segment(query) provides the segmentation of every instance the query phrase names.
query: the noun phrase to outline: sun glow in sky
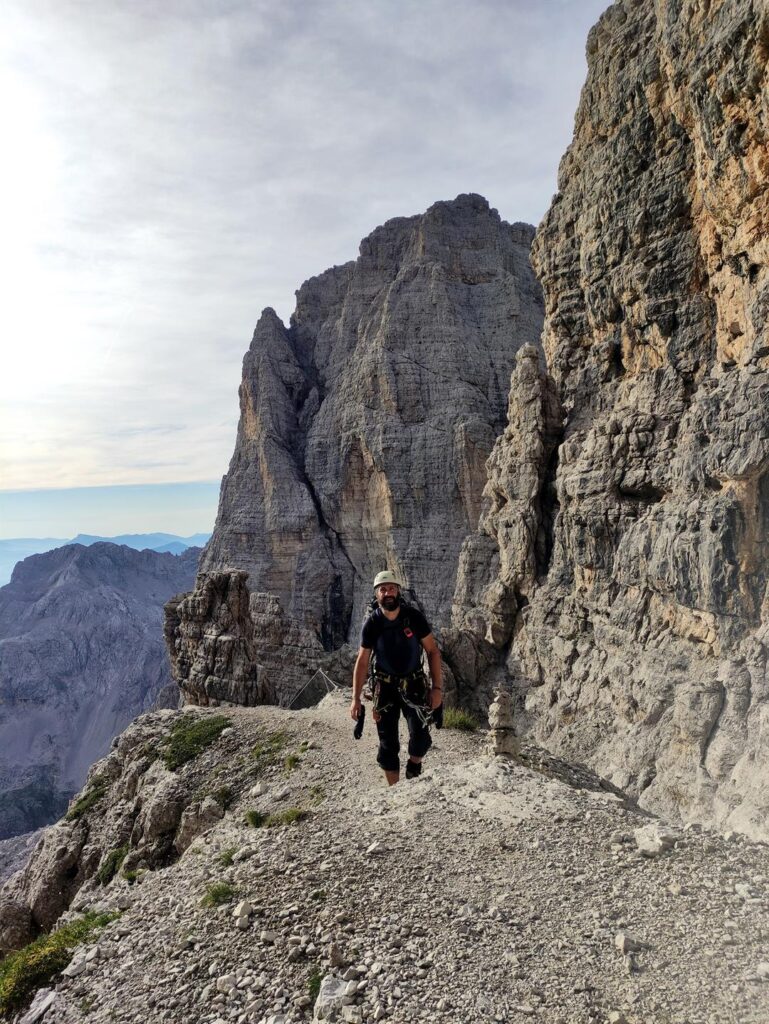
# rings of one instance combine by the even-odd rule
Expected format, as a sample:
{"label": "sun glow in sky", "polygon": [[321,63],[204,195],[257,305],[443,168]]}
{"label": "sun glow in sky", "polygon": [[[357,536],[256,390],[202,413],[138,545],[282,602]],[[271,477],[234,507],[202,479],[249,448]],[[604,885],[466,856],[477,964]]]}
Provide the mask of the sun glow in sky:
{"label": "sun glow in sky", "polygon": [[295,291],[305,278],[356,257],[359,240],[390,217],[414,214],[461,192],[481,192],[506,220],[539,221],[555,191],[558,160],[568,144],[585,69],[584,40],[606,3],[592,0],[482,0],[470,6],[462,0],[380,0],[374,3],[244,0],[92,0],[6,0],[0,13],[0,90],[4,143],[0,172],[3,371],[0,377],[0,487],[12,490],[216,480],[225,472],[234,443],[241,361],[261,309],[270,304],[287,320]]}

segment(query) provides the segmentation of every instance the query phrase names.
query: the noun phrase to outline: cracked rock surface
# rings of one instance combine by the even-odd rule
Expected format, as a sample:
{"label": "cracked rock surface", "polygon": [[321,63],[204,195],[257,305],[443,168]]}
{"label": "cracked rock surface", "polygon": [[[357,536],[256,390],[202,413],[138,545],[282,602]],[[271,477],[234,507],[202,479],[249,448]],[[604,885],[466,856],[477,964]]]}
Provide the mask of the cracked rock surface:
{"label": "cracked rock surface", "polygon": [[503,424],[514,354],[525,343],[539,344],[543,300],[528,259],[533,227],[504,222],[480,195],[461,195],[451,202],[438,202],[422,215],[392,219],[361,242],[359,258],[309,280],[298,290],[296,309],[287,328],[271,308],[263,311],[244,361],[240,398],[241,412],[235,452],[223,482],[215,531],[200,563],[204,572],[248,571],[250,591],[276,596],[285,614],[332,649],[357,636],[374,575],[388,565],[416,592],[435,627],[448,622],[458,555],[464,536],[476,526],[485,476],[484,463]]}
{"label": "cracked rock surface", "polygon": [[769,11],[763,2],[683,0],[665,4],[620,0],[607,10],[588,37],[588,75],[576,117],[574,139],[560,166],[559,190],[533,242],[532,259],[545,294],[544,370],[529,351],[519,353],[510,394],[509,421],[491,456],[479,532],[464,545],[458,578],[450,659],[469,700],[485,706],[495,682],[513,678],[531,738],[568,757],[585,761],[654,810],[684,820],[712,821],[758,836],[769,836],[769,747],[765,740],[769,700],[769,474],[769,116],[767,107]]}

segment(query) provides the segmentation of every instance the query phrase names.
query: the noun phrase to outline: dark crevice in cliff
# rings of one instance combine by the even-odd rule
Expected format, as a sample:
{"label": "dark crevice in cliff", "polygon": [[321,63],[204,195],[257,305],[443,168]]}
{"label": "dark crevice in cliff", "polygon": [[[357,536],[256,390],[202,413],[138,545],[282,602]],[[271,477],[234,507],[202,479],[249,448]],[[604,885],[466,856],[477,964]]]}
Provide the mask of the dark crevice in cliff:
{"label": "dark crevice in cliff", "polygon": [[704,767],[710,745],[715,737],[718,730],[719,723],[726,705],[726,690],[722,683],[718,683],[718,704],[713,713],[712,721],[704,739],[700,759],[700,766]]}
{"label": "dark crevice in cliff", "polygon": [[620,482],[618,489],[618,494],[621,499],[628,499],[644,504],[656,504],[663,500],[666,496],[667,492],[648,481],[644,481],[637,484],[631,485]]}
{"label": "dark crevice in cliff", "polygon": [[551,564],[555,540],[555,526],[560,508],[557,492],[556,480],[562,436],[559,436],[550,453],[542,480],[540,491],[540,510],[539,523],[535,545],[535,556],[538,580],[542,580],[547,576]]}
{"label": "dark crevice in cliff", "polygon": [[[321,624],[320,639],[325,650],[329,651],[337,649],[346,642],[351,623],[352,611],[352,580],[360,575],[347,551],[341,536],[325,519],[320,499],[310,479],[302,466],[302,479],[313,502],[321,531],[325,536],[332,555],[335,550],[339,551],[350,568],[352,576],[349,587],[349,595],[345,597],[345,582],[342,573],[336,574],[330,587],[324,597],[324,612]],[[335,564],[333,557],[331,561]]]}

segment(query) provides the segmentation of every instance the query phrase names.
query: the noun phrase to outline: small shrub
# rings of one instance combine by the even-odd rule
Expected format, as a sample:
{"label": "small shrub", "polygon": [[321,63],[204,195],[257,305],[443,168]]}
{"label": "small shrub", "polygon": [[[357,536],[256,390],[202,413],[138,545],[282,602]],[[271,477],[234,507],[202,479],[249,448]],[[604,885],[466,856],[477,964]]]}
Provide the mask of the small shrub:
{"label": "small shrub", "polygon": [[314,785],[310,791],[310,796],[313,802],[317,804],[322,802],[325,798],[325,791],[323,787],[319,785]]}
{"label": "small shrub", "polygon": [[217,882],[209,885],[201,902],[201,906],[206,907],[212,907],[219,906],[232,901],[235,894],[235,889],[229,882]]}
{"label": "small shrub", "polygon": [[231,786],[226,784],[217,788],[211,795],[224,810],[228,810],[232,805],[234,801],[234,792]]}
{"label": "small shrub", "polygon": [[263,826],[267,820],[267,815],[261,811],[255,810],[248,810],[245,815],[245,819],[247,824],[255,828],[259,828]]}
{"label": "small shrub", "polygon": [[128,883],[132,885],[136,882],[138,878],[140,873],[138,869],[124,869],[121,873],[121,877],[125,879]]}
{"label": "small shrub", "polygon": [[296,753],[292,753],[287,755],[284,761],[284,768],[287,774],[290,774],[299,763],[300,759],[299,755]]}
{"label": "small shrub", "polygon": [[445,728],[471,732],[476,731],[479,727],[478,721],[470,714],[460,709],[454,708],[447,708],[444,712],[444,718],[443,723]]}
{"label": "small shrub", "polygon": [[95,779],[82,796],[70,807],[65,816],[65,820],[70,821],[78,820],[100,800],[105,795],[108,787],[106,781],[101,779]]}
{"label": "small shrub", "polygon": [[192,760],[210,746],[231,723],[227,717],[220,715],[200,718],[187,714],[182,717],[174,726],[162,749],[162,757],[166,767],[173,771]]}
{"label": "small shrub", "polygon": [[90,939],[94,934],[119,915],[88,913],[77,920],[64,925],[56,931],[41,936],[25,947],[10,954],[0,962],[0,1015],[9,1017],[26,1004],[37,989],[45,986],[70,963],[72,951],[77,945]]}
{"label": "small shrub", "polygon": [[234,855],[237,851],[237,847],[229,847],[220,854],[218,859],[220,864],[227,867],[231,866],[234,862]]}
{"label": "small shrub", "polygon": [[128,852],[128,843],[111,851],[104,860],[97,873],[97,876],[102,886],[108,885],[120,868]]}
{"label": "small shrub", "polygon": [[322,973],[316,968],[314,968],[311,973],[308,980],[308,995],[314,1002],[317,1000],[320,990],[322,979]]}
{"label": "small shrub", "polygon": [[265,827],[275,827],[297,823],[307,817],[307,812],[300,808],[296,807],[292,807],[281,812],[270,815],[264,822]]}
{"label": "small shrub", "polygon": [[310,895],[311,899],[317,902],[324,902],[327,898],[327,892],[322,889],[318,889],[313,891]]}

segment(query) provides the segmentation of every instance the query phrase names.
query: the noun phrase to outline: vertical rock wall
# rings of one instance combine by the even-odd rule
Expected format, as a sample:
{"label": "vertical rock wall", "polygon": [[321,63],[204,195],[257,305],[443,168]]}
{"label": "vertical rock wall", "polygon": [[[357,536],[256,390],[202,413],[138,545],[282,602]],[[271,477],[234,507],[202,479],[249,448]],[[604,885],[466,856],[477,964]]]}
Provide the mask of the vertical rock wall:
{"label": "vertical rock wall", "polygon": [[530,728],[549,747],[589,762],[657,810],[719,821],[764,835],[769,807],[769,683],[765,666],[769,649],[769,193],[768,7],[752,0],[623,0],[607,10],[588,39],[589,72],[576,119],[574,139],[560,166],[559,191],[533,242],[533,263],[544,288],[546,372],[522,352],[510,396],[510,425],[494,450],[479,534],[464,545],[455,603],[454,663],[465,679],[481,674],[487,690],[499,673],[515,676]]}
{"label": "vertical rock wall", "polygon": [[374,574],[387,565],[402,575],[437,626],[448,621],[462,539],[477,525],[487,457],[503,425],[514,354],[524,343],[539,343],[543,300],[528,259],[533,228],[504,223],[480,196],[467,195],[434,205],[423,215],[390,221],[361,242],[359,259],[307,281],[297,293],[296,310],[287,329],[270,309],[263,313],[244,361],[240,421],[234,456],[223,483],[216,529],[200,566],[206,574],[242,569],[250,574],[248,588],[277,596],[286,614],[314,632],[328,650],[356,637]]}

